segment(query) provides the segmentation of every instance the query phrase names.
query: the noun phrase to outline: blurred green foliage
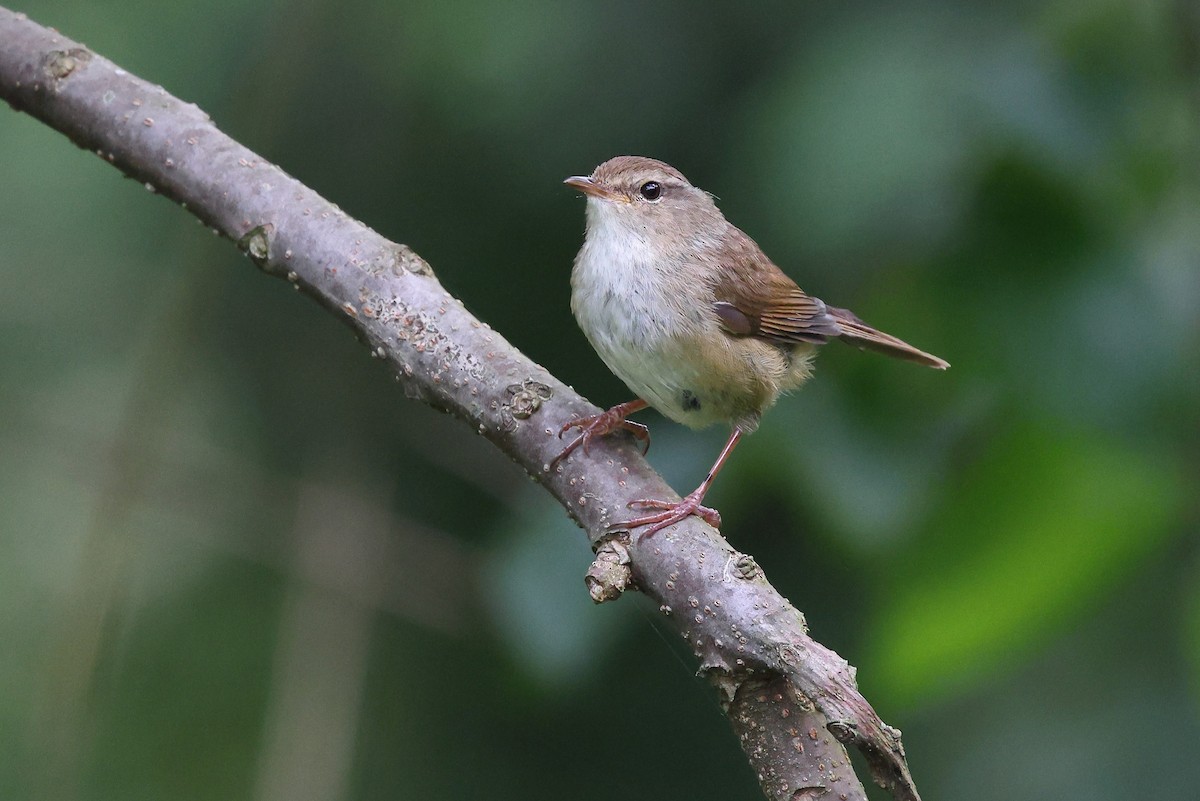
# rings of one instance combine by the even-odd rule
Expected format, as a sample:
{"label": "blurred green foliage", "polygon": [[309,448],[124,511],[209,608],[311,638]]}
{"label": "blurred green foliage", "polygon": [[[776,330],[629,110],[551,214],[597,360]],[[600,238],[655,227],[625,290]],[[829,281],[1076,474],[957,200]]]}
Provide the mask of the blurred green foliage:
{"label": "blurred green foliage", "polygon": [[[860,684],[888,721],[904,728],[913,771],[926,798],[1191,798],[1200,779],[1200,554],[1197,547],[1200,416],[1200,12],[1187,0],[849,3],[409,2],[180,4],[31,0],[20,9],[207,111],[223,129],[389,237],[415,246],[453,293],[533,358],[604,406],[628,395],[593,354],[568,313],[568,269],[582,236],[583,203],[559,182],[617,153],[653,154],[678,166],[808,290],[950,360],[944,376],[831,345],[820,359],[817,380],[773,411],[737,454],[712,494],[732,542],[756,556],[776,585],[807,613],[815,635],[858,665]],[[55,799],[756,797],[755,781],[688,654],[639,598],[594,609],[583,591],[587,541],[518,470],[459,425],[409,401],[332,317],[259,272],[181,212],[30,118],[0,115],[0,796]],[[695,485],[724,434],[686,432],[652,415],[654,462],[681,490]]]}

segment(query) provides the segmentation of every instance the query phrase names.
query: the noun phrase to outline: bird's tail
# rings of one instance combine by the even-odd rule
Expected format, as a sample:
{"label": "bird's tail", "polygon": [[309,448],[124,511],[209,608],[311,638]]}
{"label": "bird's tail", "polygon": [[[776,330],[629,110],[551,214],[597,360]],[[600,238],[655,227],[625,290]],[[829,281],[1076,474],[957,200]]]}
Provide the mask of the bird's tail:
{"label": "bird's tail", "polygon": [[895,337],[870,327],[849,310],[828,306],[827,313],[835,319],[841,331],[839,338],[843,341],[853,345],[934,368],[943,370],[949,367],[949,363],[935,356],[920,350]]}

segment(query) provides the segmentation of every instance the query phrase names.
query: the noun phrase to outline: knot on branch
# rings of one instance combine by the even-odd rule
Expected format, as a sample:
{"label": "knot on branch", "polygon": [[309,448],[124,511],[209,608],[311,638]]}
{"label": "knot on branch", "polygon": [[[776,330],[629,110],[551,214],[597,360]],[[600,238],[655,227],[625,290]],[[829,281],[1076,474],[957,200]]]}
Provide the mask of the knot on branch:
{"label": "knot on branch", "polygon": [[68,77],[78,68],[92,59],[92,53],[84,48],[72,48],[65,51],[52,51],[47,54],[44,64],[44,71],[47,76],[54,81],[60,81]]}
{"label": "knot on branch", "polygon": [[270,238],[274,231],[274,226],[268,223],[251,229],[238,239],[237,246],[254,262],[257,267],[270,274],[281,274],[287,271],[272,267],[269,259],[270,243]]}
{"label": "knot on branch", "polygon": [[731,557],[733,568],[737,577],[747,581],[756,579],[762,577],[763,573],[753,556],[744,553],[736,552]]}
{"label": "knot on branch", "polygon": [[617,599],[632,582],[629,551],[625,544],[616,539],[611,538],[604,541],[596,552],[596,556],[585,576],[585,582],[592,600],[597,604]]}
{"label": "knot on branch", "polygon": [[406,245],[389,242],[384,250],[374,255],[361,266],[369,275],[380,276],[398,276],[407,273],[422,276],[433,276],[433,271],[429,264],[411,248]]}
{"label": "knot on branch", "polygon": [[857,738],[856,728],[852,722],[846,721],[833,720],[828,722],[827,727],[831,734],[840,742],[844,744],[852,744]]}
{"label": "knot on branch", "polygon": [[530,379],[526,379],[519,384],[512,384],[506,387],[508,398],[503,404],[500,413],[506,431],[516,430],[516,420],[525,420],[529,418],[540,409],[544,401],[549,400],[553,395],[553,390],[546,384]]}

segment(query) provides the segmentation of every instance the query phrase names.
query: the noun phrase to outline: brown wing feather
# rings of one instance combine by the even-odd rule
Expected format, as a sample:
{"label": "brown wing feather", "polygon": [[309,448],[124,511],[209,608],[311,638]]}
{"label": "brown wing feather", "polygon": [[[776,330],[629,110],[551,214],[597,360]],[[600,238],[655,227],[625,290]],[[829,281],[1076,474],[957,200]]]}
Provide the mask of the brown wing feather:
{"label": "brown wing feather", "polygon": [[822,343],[841,334],[841,329],[828,313],[823,302],[808,295],[762,253],[757,244],[737,228],[730,226],[729,233],[724,239],[722,252],[714,254],[722,266],[713,289],[717,312],[727,332],[737,336],[753,336],[779,344]]}

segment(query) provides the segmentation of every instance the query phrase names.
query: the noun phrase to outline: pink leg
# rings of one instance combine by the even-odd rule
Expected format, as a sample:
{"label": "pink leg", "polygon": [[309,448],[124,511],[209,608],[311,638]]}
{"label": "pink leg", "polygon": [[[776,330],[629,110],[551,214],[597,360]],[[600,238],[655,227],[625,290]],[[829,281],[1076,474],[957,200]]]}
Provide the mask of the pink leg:
{"label": "pink leg", "polygon": [[650,437],[647,426],[625,419],[628,415],[647,407],[647,401],[636,399],[619,405],[598,414],[574,419],[563,425],[559,432],[559,437],[572,428],[581,428],[581,433],[566,446],[549,464],[551,470],[581,445],[586,455],[591,438],[605,436],[619,429],[630,431],[636,439],[644,443],[648,452]]}
{"label": "pink leg", "polygon": [[668,502],[651,499],[641,499],[630,502],[628,506],[641,508],[662,510],[656,513],[633,519],[619,525],[631,529],[643,526],[651,526],[642,536],[648,538],[660,530],[679,522],[692,515],[699,516],[716,529],[720,527],[721,519],[718,511],[700,504],[723,465],[742,436],[742,429],[735,426],[727,442],[710,471],[699,487],[679,502]]}

